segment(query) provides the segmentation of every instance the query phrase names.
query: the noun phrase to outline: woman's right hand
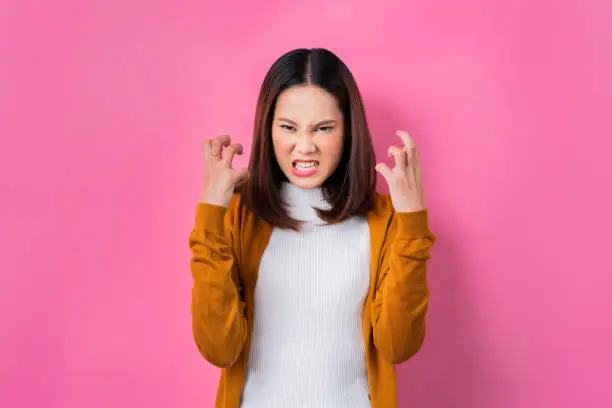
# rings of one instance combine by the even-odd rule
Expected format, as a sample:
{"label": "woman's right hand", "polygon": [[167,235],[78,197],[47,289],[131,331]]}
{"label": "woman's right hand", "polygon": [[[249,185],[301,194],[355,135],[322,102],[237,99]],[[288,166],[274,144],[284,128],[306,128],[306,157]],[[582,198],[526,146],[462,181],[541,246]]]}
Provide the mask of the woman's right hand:
{"label": "woman's right hand", "polygon": [[248,178],[248,169],[236,169],[232,168],[232,161],[235,154],[242,154],[243,149],[241,144],[231,144],[231,139],[227,134],[214,139],[210,139],[205,142],[203,147],[204,159],[204,172],[202,192],[200,201],[206,203],[224,207],[228,207],[232,197],[236,184],[243,182]]}

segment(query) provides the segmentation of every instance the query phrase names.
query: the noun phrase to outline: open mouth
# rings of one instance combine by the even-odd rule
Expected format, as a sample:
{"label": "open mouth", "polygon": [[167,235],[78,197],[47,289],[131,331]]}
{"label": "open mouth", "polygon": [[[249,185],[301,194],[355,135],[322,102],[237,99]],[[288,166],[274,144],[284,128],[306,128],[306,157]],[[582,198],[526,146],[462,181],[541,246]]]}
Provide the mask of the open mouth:
{"label": "open mouth", "polygon": [[307,171],[315,169],[319,166],[319,162],[317,161],[294,161],[292,164],[295,169],[302,171]]}

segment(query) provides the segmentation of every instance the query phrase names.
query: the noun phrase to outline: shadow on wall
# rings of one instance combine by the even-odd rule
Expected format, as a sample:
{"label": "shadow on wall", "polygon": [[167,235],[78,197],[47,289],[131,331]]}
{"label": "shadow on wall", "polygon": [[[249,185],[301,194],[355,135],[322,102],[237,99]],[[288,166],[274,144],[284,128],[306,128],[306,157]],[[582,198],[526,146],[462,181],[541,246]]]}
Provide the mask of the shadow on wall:
{"label": "shadow on wall", "polygon": [[[401,139],[394,133],[399,129],[407,130],[418,145],[424,169],[425,191],[430,217],[430,225],[437,238],[429,265],[428,274],[431,298],[425,344],[417,355],[407,362],[396,367],[400,408],[488,408],[495,406],[492,375],[486,364],[486,351],[480,344],[482,337],[479,333],[478,315],[470,289],[471,269],[466,259],[462,259],[459,247],[464,241],[464,234],[454,225],[450,202],[437,206],[435,200],[428,200],[436,194],[426,194],[429,188],[445,181],[444,163],[433,163],[425,157],[431,143],[426,138],[429,118],[422,112],[396,112],[391,101],[382,102],[368,97],[365,103],[378,161],[386,161],[391,167],[392,159],[387,159],[387,148],[393,144],[401,147]],[[385,179],[378,175],[378,191],[388,192]],[[435,175],[427,173],[427,169],[435,169]]]}

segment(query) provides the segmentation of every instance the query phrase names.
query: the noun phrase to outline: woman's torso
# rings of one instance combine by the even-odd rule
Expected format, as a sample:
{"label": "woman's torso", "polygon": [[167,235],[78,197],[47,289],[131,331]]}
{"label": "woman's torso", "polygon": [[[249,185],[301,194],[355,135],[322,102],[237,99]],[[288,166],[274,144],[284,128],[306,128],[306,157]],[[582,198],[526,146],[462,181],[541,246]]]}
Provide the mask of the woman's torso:
{"label": "woman's torso", "polygon": [[273,229],[260,262],[254,300],[254,323],[241,408],[275,407],[341,407],[362,408],[370,407],[365,350],[363,339],[363,308],[370,281],[370,239],[368,223],[364,217],[354,217],[336,225],[324,225],[311,207],[326,207],[319,190],[305,191],[288,186],[283,191],[284,199],[290,203],[289,215],[304,222],[301,232]]}

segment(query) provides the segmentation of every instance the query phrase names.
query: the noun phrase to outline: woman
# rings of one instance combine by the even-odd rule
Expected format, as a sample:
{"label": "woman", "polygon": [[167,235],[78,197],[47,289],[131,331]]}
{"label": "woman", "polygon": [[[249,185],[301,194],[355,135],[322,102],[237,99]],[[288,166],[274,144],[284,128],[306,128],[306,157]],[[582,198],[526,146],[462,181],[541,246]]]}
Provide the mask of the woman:
{"label": "woman", "polygon": [[[191,269],[194,280],[192,299],[193,332],[198,349],[206,360],[222,369],[216,404],[216,408],[303,407],[392,408],[397,406],[394,366],[416,354],[423,342],[429,295],[426,279],[426,264],[434,237],[429,229],[415,145],[405,131],[398,132],[400,145],[388,148],[396,165],[375,164],[374,151],[359,90],[348,68],[332,53],[323,49],[297,49],[282,56],[272,65],[262,85],[257,105],[253,143],[248,169],[232,169],[232,158],[243,150],[226,135],[207,141],[204,146],[204,182],[189,243],[192,252]],[[374,190],[377,171],[386,179],[391,195],[378,195]]]}

